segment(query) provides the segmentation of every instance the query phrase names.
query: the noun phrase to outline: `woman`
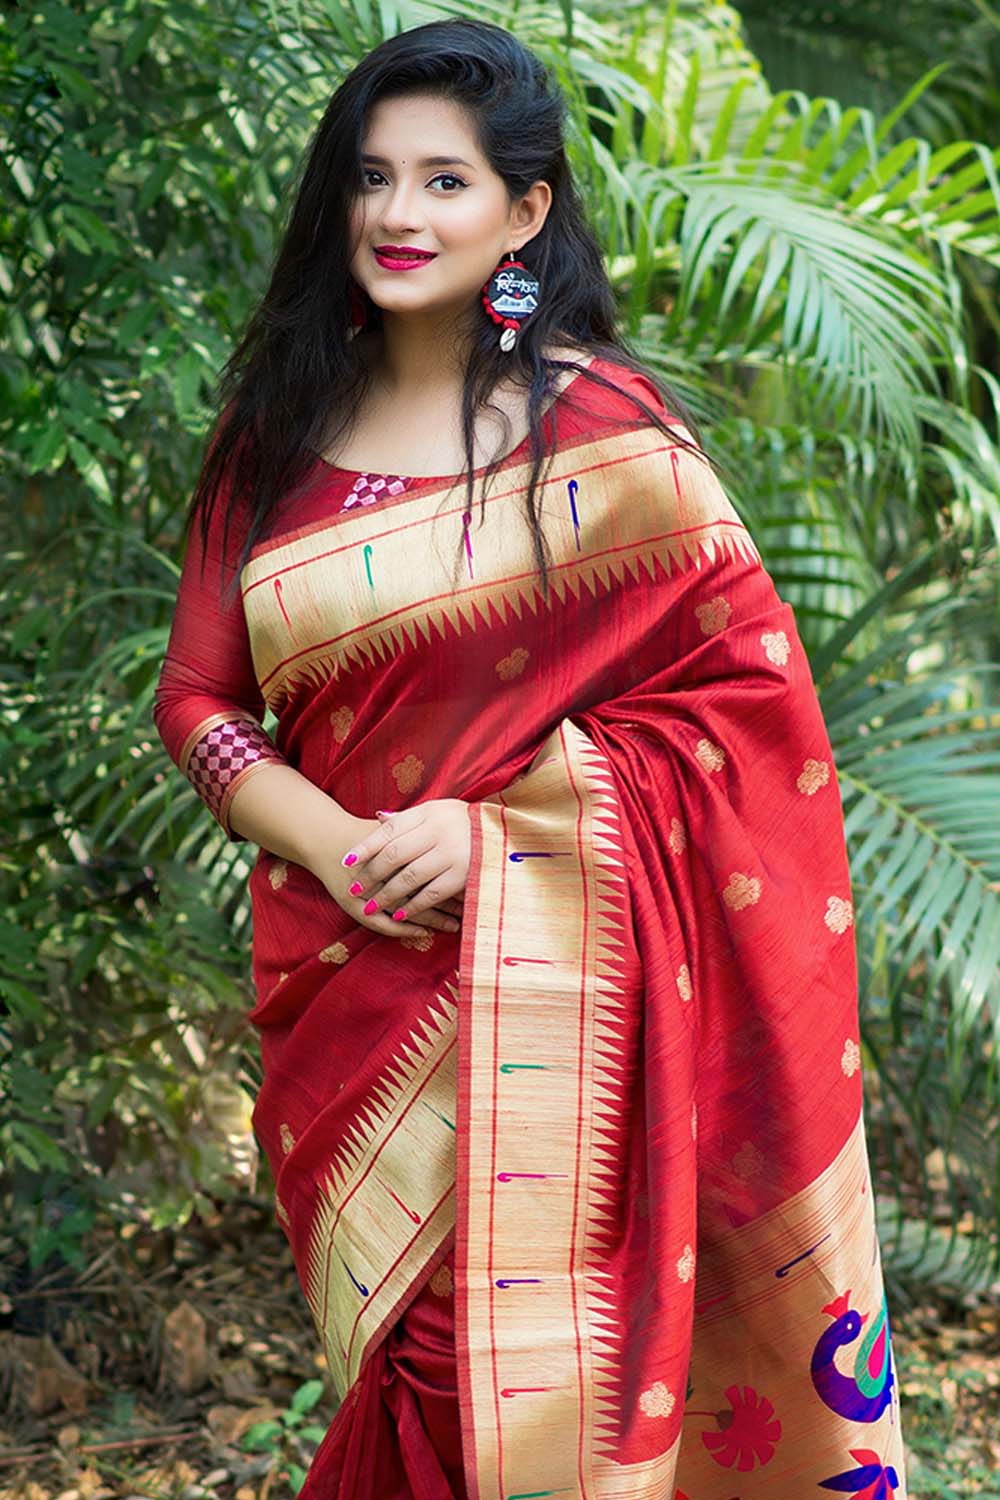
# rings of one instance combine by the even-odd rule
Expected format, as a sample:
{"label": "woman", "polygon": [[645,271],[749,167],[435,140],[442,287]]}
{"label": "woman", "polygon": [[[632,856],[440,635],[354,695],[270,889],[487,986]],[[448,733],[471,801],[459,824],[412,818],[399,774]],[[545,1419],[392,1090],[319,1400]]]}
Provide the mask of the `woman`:
{"label": "woman", "polygon": [[155,717],[163,742],[231,837],[255,841],[253,966],[264,1071],[254,1122],[276,1176],[277,1204],[342,1402],[302,1492],[307,1500],[524,1500],[528,1497],[803,1497],[826,1489],[903,1494],[898,1410],[863,1128],[850,885],[833,757],[794,620],[694,437],[690,417],[621,344],[598,246],[584,220],[563,151],[564,102],[536,58],[501,28],[459,19],[418,27],[377,47],[334,94],[312,146],[267,293],[228,369],[224,410],[202,472]]}

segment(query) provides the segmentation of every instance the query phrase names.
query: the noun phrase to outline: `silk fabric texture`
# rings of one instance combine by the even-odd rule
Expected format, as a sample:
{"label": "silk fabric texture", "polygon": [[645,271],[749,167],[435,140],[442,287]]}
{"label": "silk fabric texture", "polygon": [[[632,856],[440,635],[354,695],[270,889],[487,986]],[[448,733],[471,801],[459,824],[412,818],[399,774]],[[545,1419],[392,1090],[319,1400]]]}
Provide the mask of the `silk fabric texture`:
{"label": "silk fabric texture", "polygon": [[576,376],[545,418],[554,451],[537,496],[550,552],[551,597],[544,601],[523,504],[530,466],[522,443],[463,520],[464,482],[421,478],[374,504],[337,511],[331,499],[355,474],[323,464],[241,573],[241,608],[223,617],[205,592],[174,619],[173,658],[193,663],[225,639],[212,682],[160,688],[157,724],[182,770],[209,719],[276,715],[275,750],[359,817],[447,796],[468,803],[472,848],[461,931],[388,939],[358,925],[308,870],[261,850],[252,869],[254,1012],[265,1071],[253,1118],[276,1179],[276,1213],[287,1234],[341,1406],[302,1491],[304,1500],[543,1500],[725,1500],[849,1491],[888,1500],[905,1495],[898,1402],[863,1123],[852,897],[835,763],[792,608],[779,598],[753,539],[707,462],[662,434],[627,396],[633,391],[682,432],[646,378],[595,359],[616,393]]}

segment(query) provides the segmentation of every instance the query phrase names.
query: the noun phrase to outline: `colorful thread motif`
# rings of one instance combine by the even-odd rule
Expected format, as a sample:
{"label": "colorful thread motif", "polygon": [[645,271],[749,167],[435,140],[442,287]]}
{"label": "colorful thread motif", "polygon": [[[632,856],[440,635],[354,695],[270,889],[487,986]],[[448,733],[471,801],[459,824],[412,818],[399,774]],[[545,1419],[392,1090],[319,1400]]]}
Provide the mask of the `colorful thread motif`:
{"label": "colorful thread motif", "polygon": [[390,1187],[386,1184],[382,1183],[384,1189],[400,1208],[414,1224],[418,1225],[422,1223],[422,1216],[416,1211],[408,1207]]}
{"label": "colorful thread motif", "polygon": [[463,515],[463,524],[464,546],[466,554],[468,566],[468,571],[470,579],[474,579],[473,558],[473,554],[469,531],[471,516],[467,513]]}
{"label": "colorful thread motif", "polygon": [[827,1240],[831,1237],[828,1233],[819,1242],[788,1262],[776,1269],[775,1276],[780,1279],[787,1275],[793,1267],[810,1256]]}
{"label": "colorful thread motif", "polygon": [[340,508],[345,511],[357,505],[367,506],[386,498],[393,497],[407,489],[410,481],[408,476],[381,474],[367,472],[360,475],[355,479],[349,494]]}
{"label": "colorful thread motif", "polygon": [[721,1466],[733,1468],[742,1473],[751,1471],[756,1465],[765,1466],[773,1457],[783,1430],[772,1403],[749,1386],[740,1387],[734,1384],[726,1389],[725,1394],[732,1410],[712,1414],[720,1431],[702,1433],[702,1441],[714,1460]]}
{"label": "colorful thread motif", "polygon": [[892,1500],[900,1483],[896,1470],[892,1465],[884,1465],[875,1450],[849,1450],[850,1455],[860,1467],[839,1474],[818,1482],[820,1487],[839,1492],[854,1494],[858,1500]]}
{"label": "colorful thread motif", "polygon": [[425,1100],[421,1102],[430,1110],[452,1130],[456,1129],[454,1122],[449,1119],[433,1106]]}
{"label": "colorful thread motif", "polygon": [[358,1281],[340,1254],[339,1249],[336,1252],[345,1270],[353,1283],[361,1295],[366,1297],[370,1294],[368,1287]]}
{"label": "colorful thread motif", "polygon": [[876,1321],[856,1352],[853,1379],[842,1374],[834,1363],[837,1350],[857,1340],[869,1315],[860,1313],[849,1305],[851,1294],[850,1289],[822,1309],[835,1322],[819,1338],[812,1357],[811,1373],[814,1386],[822,1401],[840,1416],[855,1422],[875,1422],[890,1403],[893,1380],[887,1303],[884,1298]]}
{"label": "colorful thread motif", "polygon": [[550,1497],[559,1495],[578,1494],[575,1486],[563,1488],[542,1491],[522,1492],[507,1495],[506,1500],[546,1500]]}
{"label": "colorful thread motif", "polygon": [[577,479],[571,479],[567,484],[576,545],[576,550],[580,551],[581,546],[580,537],[580,523],[576,503],[576,497],[579,487]]}
{"label": "colorful thread motif", "polygon": [[294,634],[291,620],[284,603],[282,595],[283,587],[283,580],[279,577],[274,580],[274,587],[277,603],[290,633]]}
{"label": "colorful thread motif", "polygon": [[502,1171],[497,1174],[497,1181],[505,1183],[518,1179],[536,1180],[563,1179],[569,1178],[567,1173],[550,1173],[516,1172]]}

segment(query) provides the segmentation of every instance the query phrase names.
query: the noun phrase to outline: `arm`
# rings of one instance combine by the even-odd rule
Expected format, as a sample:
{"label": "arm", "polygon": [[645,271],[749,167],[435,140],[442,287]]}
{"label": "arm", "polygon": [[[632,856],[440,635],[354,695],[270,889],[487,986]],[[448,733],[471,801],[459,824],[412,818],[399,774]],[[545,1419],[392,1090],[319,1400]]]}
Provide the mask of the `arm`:
{"label": "arm", "polygon": [[[368,833],[371,822],[355,818],[290,765],[263,727],[264,700],[257,682],[241,598],[223,601],[223,591],[232,578],[248,525],[248,516],[237,510],[223,554],[223,533],[228,490],[223,487],[213,511],[207,548],[203,549],[198,517],[190,529],[170,635],[154,698],[153,722],[170,756],[190,781],[231,841],[252,840],[273,853],[311,868],[322,854],[336,848],[346,849],[360,827]],[[220,560],[225,556],[225,570],[220,576]]]}
{"label": "arm", "polygon": [[235,834],[252,840],[279,857],[306,867],[329,883],[338,857],[351,846],[352,840],[359,839],[372,832],[372,820],[359,818],[347,812],[337,801],[287,763],[268,762],[265,769],[250,777],[243,777],[229,801],[229,827]]}
{"label": "arm", "polygon": [[241,596],[225,600],[248,527],[248,517],[238,511],[222,548],[228,490],[223,487],[213,511],[204,561],[199,517],[190,528],[171,631],[154,698],[153,721],[170,757],[189,779],[231,841],[252,840],[271,853],[304,867],[319,879],[342,908],[374,932],[403,937],[421,934],[425,926],[455,931],[454,899],[418,913],[415,920],[395,922],[383,911],[365,917],[360,900],[349,892],[357,872],[343,866],[341,857],[353,844],[378,830],[378,823],[349,814],[336,800],[290,765],[261,725],[265,704],[256,676]]}

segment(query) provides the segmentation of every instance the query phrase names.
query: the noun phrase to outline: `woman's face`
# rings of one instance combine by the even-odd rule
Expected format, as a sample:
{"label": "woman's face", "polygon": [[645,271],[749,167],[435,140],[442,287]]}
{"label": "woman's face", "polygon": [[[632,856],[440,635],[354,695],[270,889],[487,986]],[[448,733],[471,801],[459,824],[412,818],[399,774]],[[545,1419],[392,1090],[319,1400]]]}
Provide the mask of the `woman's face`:
{"label": "woman's face", "polygon": [[[385,314],[400,316],[430,314],[436,322],[445,313],[462,314],[475,304],[491,272],[508,250],[519,250],[542,226],[552,196],[548,184],[540,180],[518,203],[510,205],[503,179],[494,172],[477,147],[469,119],[454,102],[439,97],[415,94],[378,101],[371,110],[362,146],[362,175],[365,186],[352,205],[351,226],[354,251],[349,268],[353,277]],[[433,257],[414,270],[395,270],[380,264],[374,252],[383,245],[429,251]]]}

